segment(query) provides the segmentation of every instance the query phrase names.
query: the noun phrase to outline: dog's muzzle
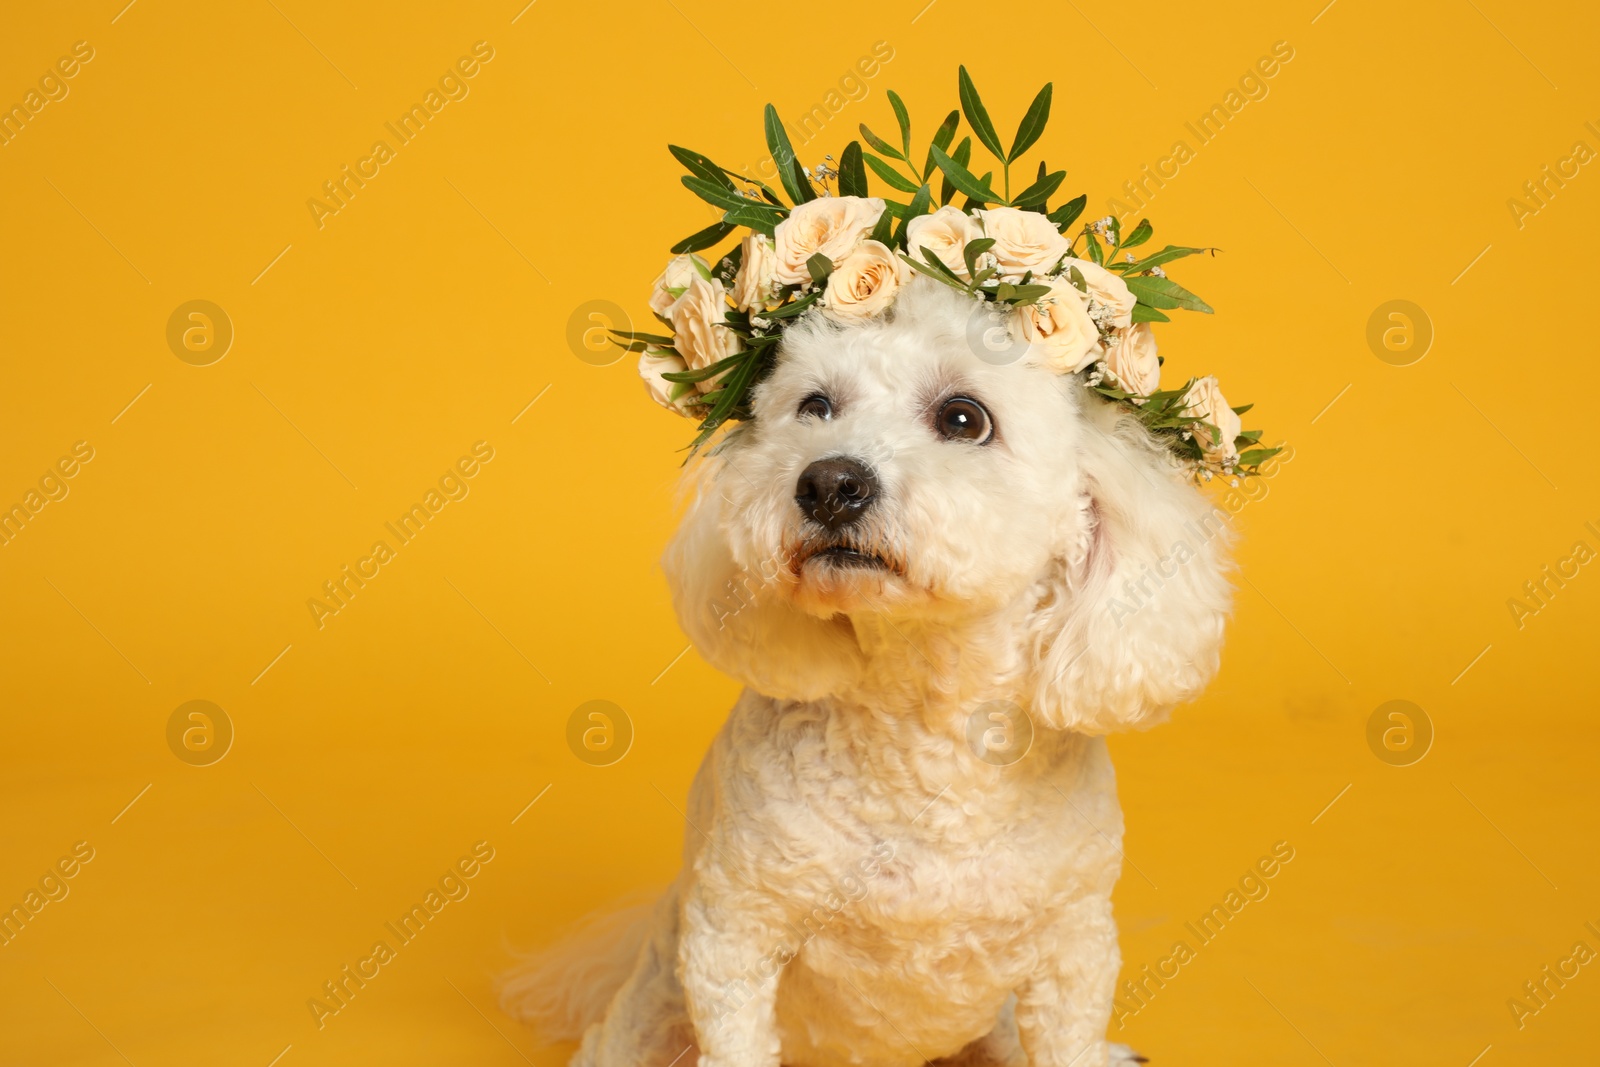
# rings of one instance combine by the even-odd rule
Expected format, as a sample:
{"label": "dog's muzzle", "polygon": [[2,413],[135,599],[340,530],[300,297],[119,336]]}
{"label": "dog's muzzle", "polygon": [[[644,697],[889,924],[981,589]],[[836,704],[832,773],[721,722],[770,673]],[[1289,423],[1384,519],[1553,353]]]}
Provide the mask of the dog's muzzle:
{"label": "dog's muzzle", "polygon": [[830,457],[812,462],[801,474],[796,484],[795,501],[802,514],[830,532],[836,532],[859,521],[872,505],[878,494],[878,483],[872,471],[861,463],[848,457]]}

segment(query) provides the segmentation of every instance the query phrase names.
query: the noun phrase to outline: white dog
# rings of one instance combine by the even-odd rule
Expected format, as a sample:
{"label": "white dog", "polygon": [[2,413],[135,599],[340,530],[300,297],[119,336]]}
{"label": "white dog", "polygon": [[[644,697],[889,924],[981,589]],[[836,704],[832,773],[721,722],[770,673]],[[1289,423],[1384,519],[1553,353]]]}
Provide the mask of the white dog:
{"label": "white dog", "polygon": [[1104,734],[1149,725],[1200,691],[1215,671],[1229,602],[1227,535],[1201,496],[1134,417],[1092,396],[1077,377],[991,357],[968,342],[975,302],[918,277],[886,316],[844,327],[816,313],[787,332],[776,368],[755,392],[754,413],[701,468],[690,509],[664,560],[678,617],[703,657],[747,686],[697,774],[689,798],[683,871],[655,907],[622,917],[549,953],[507,984],[507,1009],[539,1021],[550,1037],[582,1035],[580,1067],[835,1067],[914,1067],[926,1063],[1097,1067],[1133,1056],[1105,1039],[1120,962],[1110,896],[1120,870],[1122,823]]}

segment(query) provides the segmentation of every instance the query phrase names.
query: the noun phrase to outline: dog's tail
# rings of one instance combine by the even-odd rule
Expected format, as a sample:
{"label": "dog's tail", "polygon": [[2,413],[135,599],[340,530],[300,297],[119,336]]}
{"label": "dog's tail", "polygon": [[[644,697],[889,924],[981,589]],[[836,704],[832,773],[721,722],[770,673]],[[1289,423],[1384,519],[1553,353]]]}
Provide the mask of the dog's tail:
{"label": "dog's tail", "polygon": [[651,926],[654,898],[621,902],[620,906],[593,913],[578,921],[564,936],[541,950],[521,956],[518,965],[499,981],[501,1010],[530,1024],[549,1042],[579,1040],[589,1026],[600,1021],[613,997],[631,973]]}

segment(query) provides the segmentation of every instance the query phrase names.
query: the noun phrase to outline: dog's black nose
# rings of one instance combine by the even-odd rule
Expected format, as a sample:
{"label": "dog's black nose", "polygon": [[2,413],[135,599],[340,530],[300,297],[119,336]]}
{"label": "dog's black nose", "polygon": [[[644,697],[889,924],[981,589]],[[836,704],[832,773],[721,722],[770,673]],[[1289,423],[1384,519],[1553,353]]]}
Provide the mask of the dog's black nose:
{"label": "dog's black nose", "polygon": [[858,521],[870,506],[878,491],[877,481],[872,472],[861,463],[846,457],[832,457],[812,462],[803,472],[797,482],[795,500],[802,513],[830,531],[837,530]]}

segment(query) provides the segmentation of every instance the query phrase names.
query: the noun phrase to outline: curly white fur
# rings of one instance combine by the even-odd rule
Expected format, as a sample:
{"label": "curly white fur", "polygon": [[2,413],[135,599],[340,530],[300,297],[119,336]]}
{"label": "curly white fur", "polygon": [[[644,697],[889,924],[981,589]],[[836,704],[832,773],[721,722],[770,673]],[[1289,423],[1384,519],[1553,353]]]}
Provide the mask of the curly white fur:
{"label": "curly white fur", "polygon": [[[1120,868],[1121,815],[1103,733],[1148,725],[1200,691],[1215,671],[1229,600],[1226,531],[1134,419],[1088,397],[1079,382],[1026,362],[997,367],[977,357],[964,338],[972,303],[938,284],[916,279],[886,318],[844,329],[817,315],[787,333],[777,368],[755,391],[755,413],[695,475],[692,503],[664,560],[679,620],[704,658],[747,685],[691,787],[683,872],[661,900],[626,978],[588,991],[579,1067],[836,1067],[916,1067],[926,1062],[1095,1067],[1132,1055],[1104,1040],[1120,961],[1109,899]],[[851,539],[889,564],[883,570],[798,560],[822,532],[795,504],[796,479],[811,461],[848,455],[874,470],[881,492]],[[1028,756],[1004,768],[980,760],[967,741],[969,716],[993,700],[1019,704],[1038,728]],[[992,413],[997,432],[988,444],[944,440],[932,430],[933,412],[952,394],[976,398]],[[796,417],[801,401],[818,392],[832,401],[833,418]]]}

